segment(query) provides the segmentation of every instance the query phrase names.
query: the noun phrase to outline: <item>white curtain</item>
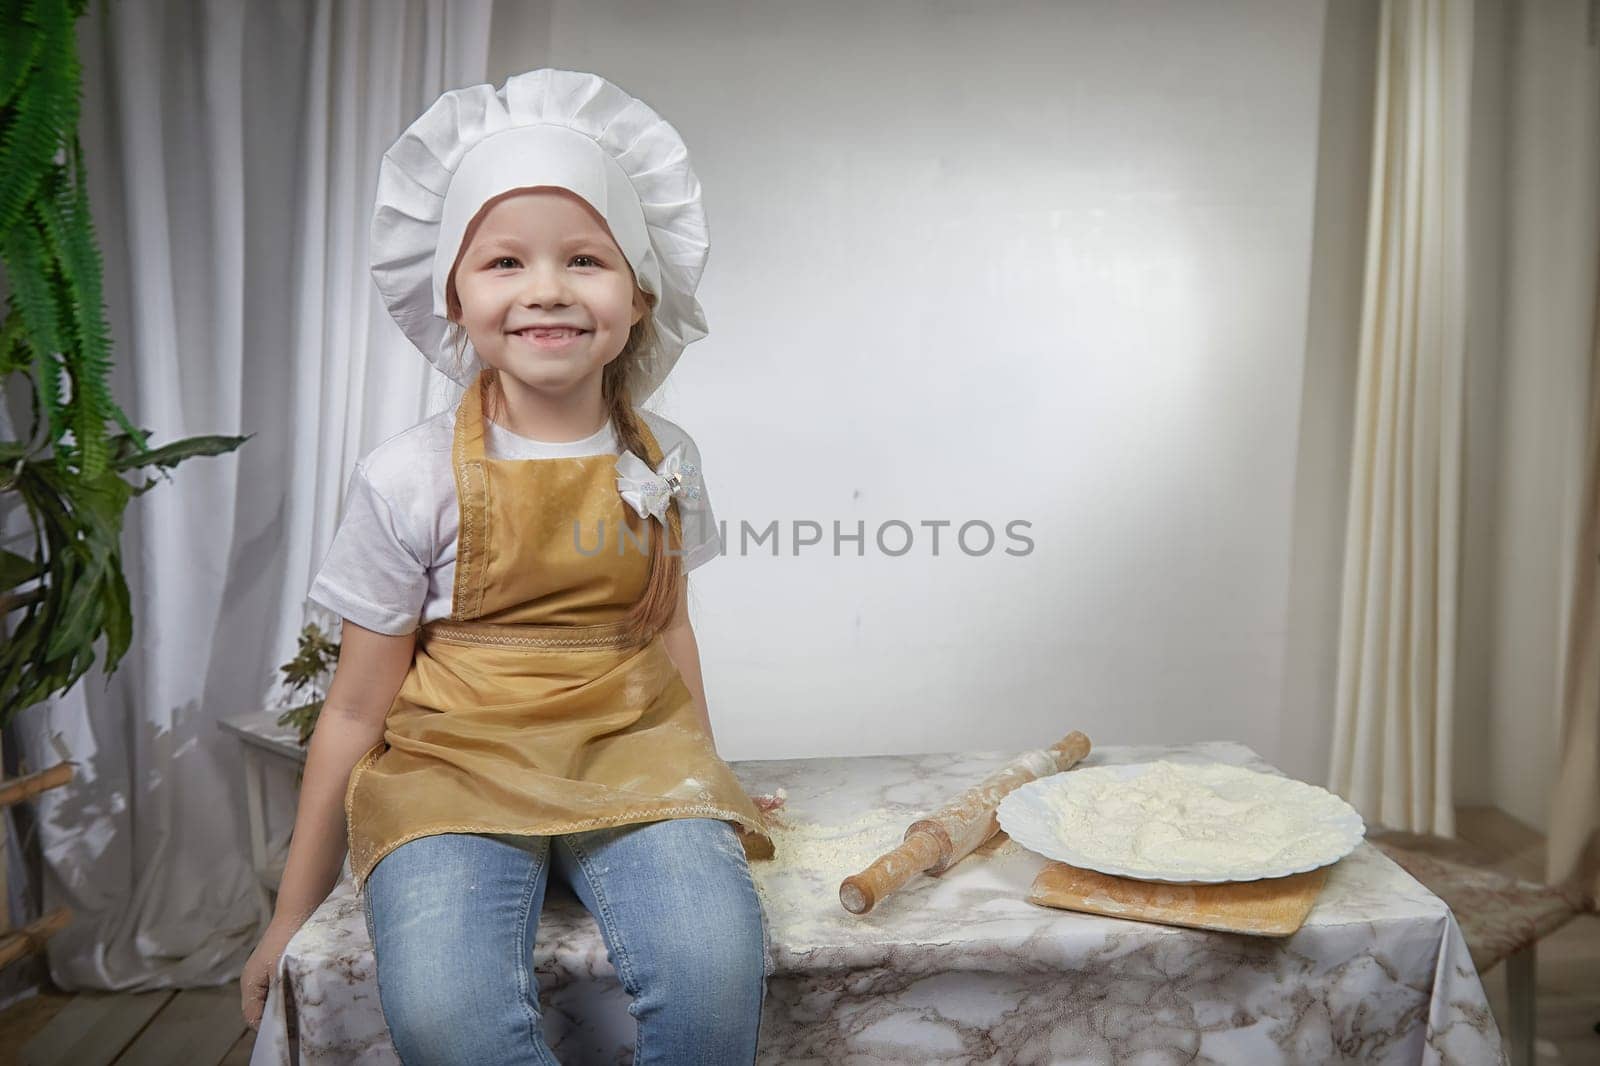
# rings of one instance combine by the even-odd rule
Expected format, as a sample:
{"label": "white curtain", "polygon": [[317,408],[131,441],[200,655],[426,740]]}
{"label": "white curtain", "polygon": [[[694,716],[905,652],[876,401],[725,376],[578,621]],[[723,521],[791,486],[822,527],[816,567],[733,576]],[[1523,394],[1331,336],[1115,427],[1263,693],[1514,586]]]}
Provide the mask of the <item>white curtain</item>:
{"label": "white curtain", "polygon": [[1589,365],[1590,391],[1578,525],[1564,610],[1565,643],[1561,673],[1561,723],[1557,756],[1558,769],[1551,807],[1547,872],[1550,883],[1574,882],[1593,900],[1600,899],[1600,289],[1597,285]]}
{"label": "white curtain", "polygon": [[1500,465],[1494,536],[1497,546],[1489,749],[1490,801],[1547,833],[1547,879],[1595,893],[1600,887],[1600,529],[1600,8],[1590,0],[1542,0],[1512,5],[1506,78],[1507,161],[1502,362],[1496,386]]}
{"label": "white curtain", "polygon": [[38,797],[46,910],[66,904],[76,921],[48,942],[52,978],[63,987],[124,990],[223,983],[234,978],[260,933],[245,826],[240,753],[217,719],[264,707],[303,622],[306,589],[337,524],[344,483],[358,455],[448,401],[452,394],[388,320],[368,279],[366,239],[380,154],[441,90],[486,80],[491,0],[295,0],[266,4],[117,0],[96,3],[78,26],[84,77],[82,134],[115,345],[117,397],[156,443],[205,433],[254,434],[233,456],[189,461],[129,509],[123,545],[137,628],[133,648],[109,683],[96,671],[66,696],[21,715],[16,732],[30,769],[68,758],[79,763],[76,782]]}
{"label": "white curtain", "polygon": [[1381,18],[1356,412],[1347,521],[1335,723],[1329,782],[1367,817],[1393,827],[1453,836],[1451,753],[1461,511],[1466,301],[1465,195],[1473,5],[1439,0],[1385,0]]}
{"label": "white curtain", "polygon": [[[1565,62],[1547,82],[1530,81],[1527,91],[1547,119],[1554,148],[1541,163],[1551,184],[1572,198],[1559,198],[1546,209],[1561,222],[1545,231],[1554,239],[1538,240],[1534,262],[1550,275],[1537,278],[1547,292],[1571,277],[1573,300],[1559,303],[1566,324],[1583,315],[1582,327],[1555,336],[1581,338],[1583,349],[1572,379],[1586,402],[1567,443],[1566,497],[1576,501],[1563,522],[1564,558],[1555,561],[1561,567],[1555,777],[1550,802],[1546,874],[1550,883],[1574,885],[1593,900],[1600,900],[1600,207],[1596,207],[1600,177],[1600,8],[1591,1],[1584,10],[1538,8],[1526,14],[1542,21],[1523,32],[1559,41]],[[1564,363],[1566,351],[1554,351],[1551,360]]]}

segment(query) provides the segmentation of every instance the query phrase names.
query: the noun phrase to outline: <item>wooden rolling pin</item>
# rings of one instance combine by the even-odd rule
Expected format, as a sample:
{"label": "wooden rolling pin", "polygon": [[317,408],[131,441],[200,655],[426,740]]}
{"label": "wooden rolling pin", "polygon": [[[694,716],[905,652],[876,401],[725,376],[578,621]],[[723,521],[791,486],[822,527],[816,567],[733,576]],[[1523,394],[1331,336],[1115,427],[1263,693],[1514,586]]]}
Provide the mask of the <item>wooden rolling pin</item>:
{"label": "wooden rolling pin", "polygon": [[867,869],[844,880],[839,889],[841,903],[850,914],[865,914],[888,895],[922,872],[938,876],[986,841],[999,829],[995,810],[1003,796],[1030,781],[1072,768],[1090,752],[1090,740],[1075,730],[1049,748],[1028,752],[939,810],[907,827],[903,843],[871,864]]}

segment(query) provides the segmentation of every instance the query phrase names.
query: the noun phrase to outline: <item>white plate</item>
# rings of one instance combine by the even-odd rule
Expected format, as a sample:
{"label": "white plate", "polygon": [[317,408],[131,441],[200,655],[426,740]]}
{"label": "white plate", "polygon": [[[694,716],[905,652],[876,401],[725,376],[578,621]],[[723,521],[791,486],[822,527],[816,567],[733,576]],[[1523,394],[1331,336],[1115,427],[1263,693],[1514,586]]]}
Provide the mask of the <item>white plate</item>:
{"label": "white plate", "polygon": [[[1259,880],[1305,872],[1337,861],[1360,844],[1366,830],[1361,816],[1344,800],[1321,788],[1294,779],[1224,764],[1189,764],[1162,761],[1075,769],[1030,782],[1007,795],[996,810],[1000,826],[1024,848],[1073,866],[1140,880],[1195,884]],[[1160,791],[1148,787],[1164,781]]]}

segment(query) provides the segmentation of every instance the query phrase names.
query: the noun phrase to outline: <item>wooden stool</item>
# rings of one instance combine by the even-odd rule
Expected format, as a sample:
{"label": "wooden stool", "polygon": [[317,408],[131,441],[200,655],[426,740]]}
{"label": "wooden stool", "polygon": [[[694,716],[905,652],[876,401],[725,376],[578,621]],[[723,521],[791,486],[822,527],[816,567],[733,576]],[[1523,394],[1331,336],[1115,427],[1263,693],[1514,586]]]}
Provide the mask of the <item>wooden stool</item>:
{"label": "wooden stool", "polygon": [[[72,913],[69,908],[59,907],[16,931],[10,928],[8,866],[5,856],[7,837],[7,822],[0,818],[0,967],[31,954],[42,953],[47,939],[71,923]],[[63,762],[42,771],[11,779],[0,780],[0,808],[17,804],[43,791],[67,785],[74,780],[73,763]]]}
{"label": "wooden stool", "polygon": [[1434,836],[1375,829],[1366,838],[1448,905],[1456,918],[1480,976],[1501,961],[1506,960],[1509,1013],[1506,1028],[1512,1066],[1532,1066],[1534,1059],[1537,942],[1589,907],[1587,900],[1576,890],[1526,881],[1491,869],[1492,859],[1464,842]]}

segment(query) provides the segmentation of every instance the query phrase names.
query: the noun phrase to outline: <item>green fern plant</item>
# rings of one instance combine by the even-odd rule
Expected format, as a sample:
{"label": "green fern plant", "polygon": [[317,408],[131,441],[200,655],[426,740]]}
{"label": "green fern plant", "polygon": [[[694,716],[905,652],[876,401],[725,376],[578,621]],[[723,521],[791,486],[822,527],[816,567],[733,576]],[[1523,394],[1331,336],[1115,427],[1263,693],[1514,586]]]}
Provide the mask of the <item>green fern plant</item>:
{"label": "green fern plant", "polygon": [[78,128],[81,69],[76,55],[74,26],[87,0],[0,0],[5,34],[0,35],[0,261],[9,293],[0,327],[0,379],[8,396],[18,380],[28,387],[32,424],[22,440],[0,441],[0,516],[19,500],[27,514],[33,549],[25,553],[0,550],[0,727],[23,709],[71,687],[94,663],[96,643],[103,635],[109,676],[132,642],[131,608],[120,557],[120,536],[126,503],[158,483],[152,478],[133,484],[124,477],[152,468],[159,477],[188,457],[231,453],[249,437],[196,436],[151,449],[146,431],[134,426],[110,393],[111,346],[102,297],[102,266],[90,215]]}

